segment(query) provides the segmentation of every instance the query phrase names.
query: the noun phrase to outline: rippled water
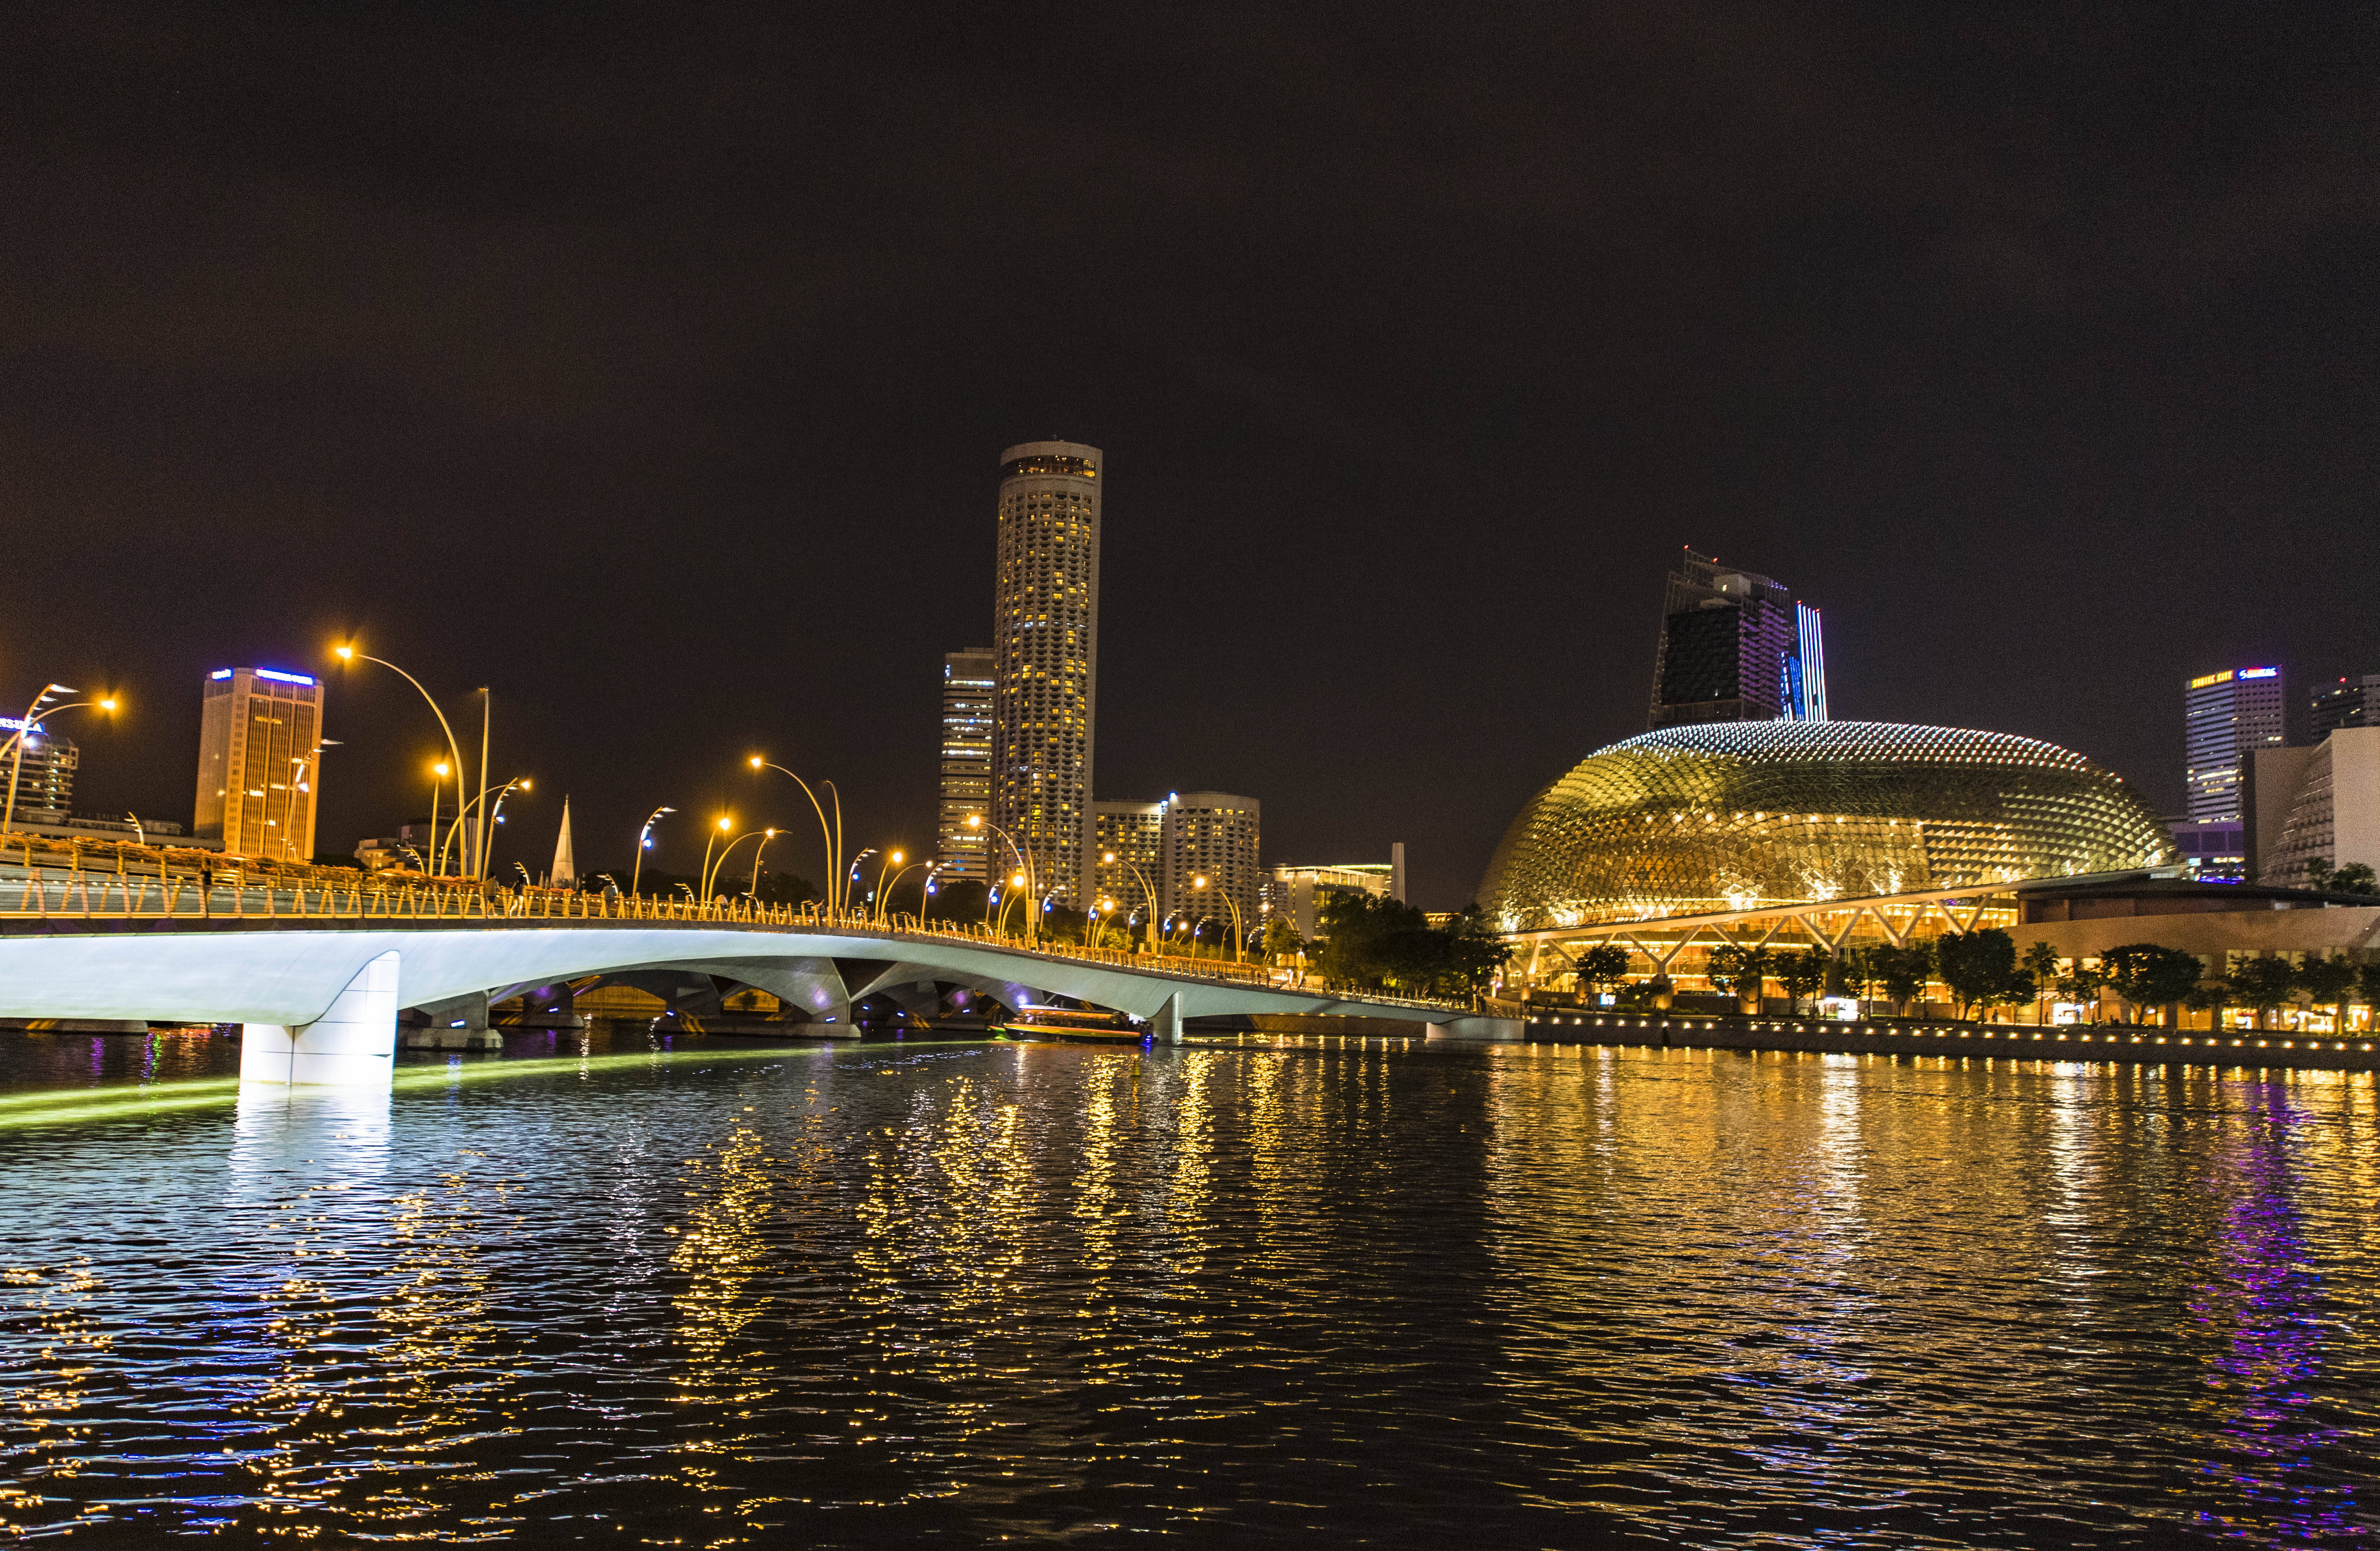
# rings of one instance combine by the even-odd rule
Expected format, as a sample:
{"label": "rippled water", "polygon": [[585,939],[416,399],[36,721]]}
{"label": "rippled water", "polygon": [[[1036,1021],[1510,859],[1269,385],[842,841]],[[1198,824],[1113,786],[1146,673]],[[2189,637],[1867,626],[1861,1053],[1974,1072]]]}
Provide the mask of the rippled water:
{"label": "rippled water", "polygon": [[606,1051],[422,1060],[388,1100],[237,1093],[222,1041],[1,1035],[0,1525],[115,1545],[211,1533],[354,1541],[848,1545],[1175,1539],[1500,1545],[2346,1545],[2371,1533],[2379,1138],[2371,1078],[2312,1073],[2265,1080],[2114,1067],[1322,1041],[1160,1048],[920,1043]]}

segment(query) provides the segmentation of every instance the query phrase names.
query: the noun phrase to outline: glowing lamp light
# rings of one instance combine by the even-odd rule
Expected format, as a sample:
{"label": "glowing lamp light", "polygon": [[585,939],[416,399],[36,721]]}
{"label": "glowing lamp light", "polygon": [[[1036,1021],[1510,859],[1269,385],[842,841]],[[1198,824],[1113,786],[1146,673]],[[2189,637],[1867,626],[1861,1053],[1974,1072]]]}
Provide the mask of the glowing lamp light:
{"label": "glowing lamp light", "polygon": [[445,763],[441,762],[433,764],[432,769],[437,776],[443,778],[449,773],[449,767]]}
{"label": "glowing lamp light", "polygon": [[893,864],[900,864],[904,860],[904,855],[902,851],[897,850],[890,854],[889,861]]}
{"label": "glowing lamp light", "polygon": [[765,763],[760,755],[754,755],[749,758],[748,763],[750,766],[756,769],[761,768]]}
{"label": "glowing lamp light", "polygon": [[717,820],[717,827],[723,832],[732,827],[732,820],[729,816],[723,815]]}
{"label": "glowing lamp light", "polygon": [[1015,886],[1023,886],[1026,881],[1025,874],[1019,872],[1014,875],[1011,880],[1012,885]]}

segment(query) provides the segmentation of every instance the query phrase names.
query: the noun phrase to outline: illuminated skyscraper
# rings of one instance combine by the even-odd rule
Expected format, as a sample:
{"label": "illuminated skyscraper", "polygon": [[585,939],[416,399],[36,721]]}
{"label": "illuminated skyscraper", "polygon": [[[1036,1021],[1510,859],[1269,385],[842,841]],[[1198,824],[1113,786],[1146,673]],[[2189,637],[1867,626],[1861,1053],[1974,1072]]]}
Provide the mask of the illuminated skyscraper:
{"label": "illuminated skyscraper", "polygon": [[1012,446],[1003,454],[998,505],[992,822],[1009,833],[1027,856],[1038,894],[1077,908],[1093,894],[1094,837],[1089,818],[1095,712],[1099,519],[1103,454],[1094,447],[1062,441]]}
{"label": "illuminated skyscraper", "polygon": [[1120,922],[1136,918],[1145,924],[1157,906],[1162,885],[1161,838],[1165,822],[1166,803],[1099,799],[1093,803],[1096,854],[1092,901],[1113,900],[1113,919]]}
{"label": "illuminated skyscraper", "polygon": [[74,778],[79,765],[79,751],[72,739],[52,732],[37,718],[29,727],[18,717],[0,718],[0,747],[9,743],[6,734],[23,731],[21,756],[10,748],[10,758],[0,762],[0,784],[6,784],[13,768],[16,785],[15,810],[19,819],[38,821],[54,813],[61,819],[70,811]]}
{"label": "illuminated skyscraper", "polygon": [[1820,610],[1794,601],[1782,584],[1764,575],[1726,568],[1688,549],[1680,568],[1669,577],[1648,725],[1652,729],[1712,722],[1779,720],[1828,721]]}
{"label": "illuminated skyscraper", "polygon": [[943,666],[938,850],[943,878],[982,880],[987,876],[986,846],[995,838],[981,826],[968,827],[969,816],[990,817],[994,693],[996,678],[995,653],[986,646],[947,653]]}
{"label": "illuminated skyscraper", "polygon": [[322,730],[322,686],[311,677],[269,669],[226,668],[214,671],[204,684],[194,833],[200,839],[219,840],[226,855],[303,861],[312,859]]}
{"label": "illuminated skyscraper", "polygon": [[2186,794],[2188,817],[2193,824],[2239,823],[2242,817],[2241,797],[2242,762],[2258,750],[2283,747],[2288,743],[2284,674],[2277,665],[2219,670],[2192,678],[2185,686]]}
{"label": "illuminated skyscraper", "polygon": [[1250,931],[1260,924],[1260,804],[1257,799],[1219,792],[1198,791],[1171,794],[1166,801],[1160,842],[1163,874],[1160,885],[1166,913],[1188,922],[1211,922],[1227,933],[1234,926]]}

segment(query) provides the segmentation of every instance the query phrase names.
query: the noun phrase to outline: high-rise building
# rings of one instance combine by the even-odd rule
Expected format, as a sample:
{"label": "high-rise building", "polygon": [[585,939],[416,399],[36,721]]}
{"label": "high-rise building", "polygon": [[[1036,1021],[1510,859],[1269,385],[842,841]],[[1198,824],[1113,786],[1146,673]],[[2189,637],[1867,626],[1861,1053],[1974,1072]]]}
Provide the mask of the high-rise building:
{"label": "high-rise building", "polygon": [[[74,777],[79,765],[79,750],[70,739],[49,732],[38,718],[29,727],[20,718],[0,717],[0,732],[23,734],[21,755],[10,745],[6,759],[0,759],[0,782],[9,780],[12,768],[16,786],[14,806],[18,815],[38,814],[53,824],[46,816],[54,813],[62,818],[70,810]],[[10,744],[10,739],[0,736],[0,744]]]}
{"label": "high-rise building", "polygon": [[992,819],[1024,850],[1039,894],[1077,909],[1092,897],[1096,853],[1089,809],[1093,771],[1100,500],[1104,454],[1089,446],[1052,441],[1017,445],[1003,451],[998,501]]}
{"label": "high-rise building", "polygon": [[995,837],[979,824],[970,828],[967,819],[990,817],[995,654],[990,646],[946,653],[943,663],[938,855],[942,877],[948,880],[988,878],[987,848]]}
{"label": "high-rise building", "polygon": [[2277,665],[2224,669],[2190,678],[2185,687],[2186,816],[2194,824],[2218,824],[2241,820],[2242,762],[2257,750],[2283,747],[2288,744],[2284,674]]}
{"label": "high-rise building", "polygon": [[1101,800],[1093,801],[1095,845],[1092,901],[1114,900],[1116,920],[1148,922],[1154,895],[1162,899],[1162,837],[1167,805],[1163,802]]}
{"label": "high-rise building", "polygon": [[2319,886],[2328,872],[2352,863],[2380,869],[2380,726],[2335,728],[2315,746],[2255,749],[2247,755],[2248,846],[2254,882],[2290,887]]}
{"label": "high-rise building", "polygon": [[1768,720],[1828,720],[1820,610],[1793,600],[1784,585],[1768,577],[1726,567],[1687,549],[1680,569],[1669,575],[1648,726],[1654,729],[1697,723]]}
{"label": "high-rise building", "polygon": [[2315,687],[2309,696],[2311,741],[2318,744],[2327,734],[2344,727],[2380,726],[2380,675],[2362,675]]}
{"label": "high-rise building", "polygon": [[224,668],[212,673],[204,684],[194,834],[219,842],[226,855],[303,861],[312,859],[322,733],[322,685],[312,677],[262,668]]}
{"label": "high-rise building", "polygon": [[1258,927],[1262,877],[1259,870],[1260,805],[1257,799],[1224,793],[1203,791],[1171,794],[1166,801],[1160,844],[1160,897],[1166,915],[1186,922],[1211,922],[1229,931],[1235,923],[1231,901],[1237,906],[1236,926],[1245,932]]}

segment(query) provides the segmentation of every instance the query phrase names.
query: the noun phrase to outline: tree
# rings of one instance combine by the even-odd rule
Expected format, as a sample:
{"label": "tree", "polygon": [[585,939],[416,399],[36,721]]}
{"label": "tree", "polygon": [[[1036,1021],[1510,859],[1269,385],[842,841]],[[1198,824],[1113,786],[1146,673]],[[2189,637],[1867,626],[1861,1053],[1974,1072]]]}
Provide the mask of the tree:
{"label": "tree", "polygon": [[2300,970],[2298,983],[2315,1004],[2327,1004],[2335,1007],[2339,1032],[2346,1029],[2348,998],[2359,983],[2358,969],[2342,952],[2325,957],[2310,954]]}
{"label": "tree", "polygon": [[1992,927],[1943,937],[1937,949],[1940,977],[1960,1006],[1962,1016],[2003,993],[2017,971],[2015,944],[2007,932]]}
{"label": "tree", "polygon": [[1706,974],[1715,989],[1723,994],[1732,994],[1742,1002],[1752,1003],[1751,1010],[1756,1011],[1770,968],[1771,956],[1764,947],[1724,944],[1710,952]]}
{"label": "tree", "polygon": [[1616,943],[1605,942],[1585,949],[1577,955],[1575,961],[1578,981],[1592,992],[1601,992],[1609,988],[1615,988],[1623,983],[1631,962],[1629,950]]}
{"label": "tree", "polygon": [[2372,866],[2359,861],[2340,866],[2328,878],[2331,892],[2364,896],[2380,895],[2380,876]]}
{"label": "tree", "polygon": [[2150,1006],[2169,1008],[2195,987],[2204,968],[2196,955],[2155,944],[2127,944],[2108,949],[2101,958],[2108,986],[2134,1008],[2133,1021],[2139,1022],[2139,1010]]}
{"label": "tree", "polygon": [[2316,892],[2326,892],[2330,888],[2333,870],[2330,859],[2317,856],[2309,858],[2304,862],[2307,888]]}
{"label": "tree", "polygon": [[1261,942],[1261,950],[1267,959],[1276,962],[1293,956],[1305,947],[1305,940],[1285,917],[1276,916],[1266,922]]}
{"label": "tree", "polygon": [[1875,948],[1876,973],[1886,996],[1900,1008],[1906,1016],[1910,1006],[1921,996],[1934,968],[1934,950],[1929,944],[1912,943],[1897,946],[1886,946]]}
{"label": "tree", "polygon": [[1875,945],[1855,949],[1841,959],[1843,983],[1856,999],[1864,1002],[1873,998],[1883,980],[1880,957],[1884,949]]}
{"label": "tree", "polygon": [[2233,986],[2226,980],[2210,980],[2202,982],[2184,996],[2184,1005],[2192,1009],[2210,1012],[2210,1028],[2219,1028],[2222,1022],[2221,1014],[2234,1000]]}
{"label": "tree", "polygon": [[2289,961],[2276,958],[2257,958],[2241,964],[2229,978],[2242,1003],[2254,1008],[2258,1029],[2268,1028],[2267,1012],[2288,999],[2298,985],[2298,971]]}
{"label": "tree", "polygon": [[[2037,1003],[2044,1003],[2054,987],[2062,959],[2057,950],[2046,941],[2037,941],[2025,950],[2020,960],[2022,970],[2031,975],[2035,986]],[[2046,1007],[2036,1005],[2037,1022],[2046,1022]]]}
{"label": "tree", "polygon": [[2030,971],[2016,969],[1996,985],[1984,998],[1986,1007],[2021,1005],[2037,1000],[2038,988],[2036,979]]}
{"label": "tree", "polygon": [[2368,961],[2360,967],[2358,973],[2359,1000],[2380,1012],[2380,961]]}
{"label": "tree", "polygon": [[1825,987],[1830,967],[1829,956],[1815,946],[1801,952],[1778,955],[1774,975],[1793,1003],[1796,1014],[1800,1014],[1802,1000],[1816,994]]}
{"label": "tree", "polygon": [[2095,1025],[2098,1021],[2097,1011],[2100,994],[2106,983],[2106,976],[2099,968],[2083,964],[2078,959],[2073,961],[2070,969],[2056,982],[2058,995],[2067,1002],[2089,1008],[2092,1021]]}

